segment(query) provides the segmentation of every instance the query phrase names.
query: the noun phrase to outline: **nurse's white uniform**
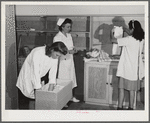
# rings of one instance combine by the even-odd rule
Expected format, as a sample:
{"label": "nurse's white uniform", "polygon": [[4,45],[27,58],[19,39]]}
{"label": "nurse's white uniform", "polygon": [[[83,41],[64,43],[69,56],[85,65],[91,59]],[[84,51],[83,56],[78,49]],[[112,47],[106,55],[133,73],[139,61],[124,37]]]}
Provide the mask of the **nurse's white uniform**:
{"label": "nurse's white uniform", "polygon": [[41,87],[41,77],[45,76],[48,71],[49,71],[49,83],[56,83],[56,79],[57,67],[58,59],[54,59],[45,55],[45,47],[47,46],[41,46],[43,47],[39,47],[32,50],[30,54],[29,54],[24,62],[24,63],[19,74],[16,86],[17,86],[26,97],[34,99],[35,98],[34,89],[40,89]]}
{"label": "nurse's white uniform", "polygon": [[[60,61],[59,70],[58,78],[61,79],[67,79],[72,80],[73,84],[72,83],[72,88],[76,87],[77,86],[76,77],[74,64],[73,55],[71,54],[67,54],[66,56],[65,54],[65,59]],[[74,48],[73,43],[72,37],[71,34],[67,33],[67,36],[66,36],[61,32],[59,31],[54,38],[53,42],[57,42],[60,41],[64,43],[68,49],[68,50],[72,50]]]}
{"label": "nurse's white uniform", "polygon": [[141,41],[141,42],[137,40],[131,36],[130,36],[123,38],[119,38],[117,39],[119,47],[120,46],[122,46],[122,52],[118,66],[117,75],[118,76],[119,76],[126,79],[134,81],[139,79],[139,81],[140,79],[141,81],[144,76],[144,64],[142,60],[142,53],[144,40]]}

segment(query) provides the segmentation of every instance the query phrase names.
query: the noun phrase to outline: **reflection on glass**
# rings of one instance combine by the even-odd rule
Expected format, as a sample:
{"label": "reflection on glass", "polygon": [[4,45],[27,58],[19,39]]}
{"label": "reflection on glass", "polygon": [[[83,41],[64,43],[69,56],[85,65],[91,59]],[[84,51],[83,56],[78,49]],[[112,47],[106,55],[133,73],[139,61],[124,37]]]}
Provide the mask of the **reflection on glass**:
{"label": "reflection on glass", "polygon": [[113,43],[117,43],[116,38],[115,39],[112,33],[112,28],[113,30],[114,26],[118,26],[127,27],[127,24],[126,26],[125,21],[123,17],[119,16],[114,16],[116,17],[94,17],[93,32],[94,33],[93,36],[94,37],[93,42],[93,47],[100,49],[109,54],[112,54],[113,44]]}

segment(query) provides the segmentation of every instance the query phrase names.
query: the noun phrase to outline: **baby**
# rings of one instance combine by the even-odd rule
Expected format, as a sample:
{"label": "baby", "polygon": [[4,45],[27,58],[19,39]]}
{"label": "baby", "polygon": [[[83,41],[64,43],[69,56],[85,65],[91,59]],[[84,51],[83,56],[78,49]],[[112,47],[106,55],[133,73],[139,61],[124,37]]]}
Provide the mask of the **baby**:
{"label": "baby", "polygon": [[26,57],[27,57],[31,50],[30,49],[28,46],[24,46],[22,49],[23,56]]}

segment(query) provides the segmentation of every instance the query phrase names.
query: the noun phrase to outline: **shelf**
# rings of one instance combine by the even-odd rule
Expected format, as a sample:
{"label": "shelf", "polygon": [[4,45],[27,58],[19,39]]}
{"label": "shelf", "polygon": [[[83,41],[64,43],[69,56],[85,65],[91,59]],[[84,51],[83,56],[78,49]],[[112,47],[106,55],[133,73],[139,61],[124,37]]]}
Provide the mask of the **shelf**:
{"label": "shelf", "polygon": [[34,32],[47,33],[48,32],[53,33],[57,33],[57,31],[52,31],[40,30],[36,30],[32,29],[28,30],[22,30],[18,29],[15,31],[20,32]]}
{"label": "shelf", "polygon": [[[18,29],[15,31],[20,32],[33,32],[46,33],[57,33],[59,31],[52,31],[40,30],[18,30]],[[91,32],[78,31],[72,31],[74,32],[70,32],[74,34],[75,33],[89,33]]]}

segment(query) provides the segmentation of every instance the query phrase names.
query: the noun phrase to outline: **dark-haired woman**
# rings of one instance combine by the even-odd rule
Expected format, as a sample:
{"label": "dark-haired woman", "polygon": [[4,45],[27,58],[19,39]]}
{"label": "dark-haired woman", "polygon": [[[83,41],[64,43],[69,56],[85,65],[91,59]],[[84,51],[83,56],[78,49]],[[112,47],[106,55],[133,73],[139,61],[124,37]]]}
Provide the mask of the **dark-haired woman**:
{"label": "dark-haired woman", "polygon": [[[59,19],[57,23],[58,27],[59,27],[59,31],[54,38],[53,42],[56,42],[61,40],[66,46],[67,47],[69,52],[68,53],[65,57],[61,58],[62,60],[60,61],[59,70],[58,78],[63,79],[67,79],[72,80],[72,88],[78,87],[77,86],[76,77],[74,64],[73,55],[73,54],[77,52],[76,51],[75,46],[74,48],[72,37],[70,33],[72,26],[72,20],[68,18],[59,18]],[[79,100],[75,98],[74,94],[73,92],[73,96],[72,101],[75,102],[79,102]]]}
{"label": "dark-haired woman", "polygon": [[142,28],[140,23],[136,20],[132,20],[128,23],[129,27],[129,31],[128,29],[123,29],[130,35],[124,38],[119,38],[117,39],[118,45],[122,47],[122,52],[118,66],[117,72],[117,76],[120,77],[119,84],[119,91],[118,108],[116,109],[120,110],[123,110],[124,90],[130,91],[129,92],[129,105],[128,110],[133,110],[134,106],[135,92],[137,92],[140,88],[140,81],[144,76],[144,65],[142,59],[142,53],[144,41],[144,32]]}
{"label": "dark-haired woman", "polygon": [[[57,42],[55,43],[54,43],[50,46],[43,46],[35,48],[34,48],[26,58],[22,67],[19,74],[16,86],[18,87],[24,96],[31,99],[35,99],[35,89],[39,89],[42,87],[41,78],[46,75],[46,74],[49,70],[49,79],[50,89],[51,91],[56,83],[56,76],[57,70],[58,58],[63,55],[66,55],[68,51],[66,46],[61,42]],[[30,107],[30,104],[29,105]]]}

